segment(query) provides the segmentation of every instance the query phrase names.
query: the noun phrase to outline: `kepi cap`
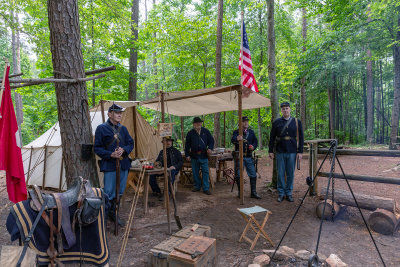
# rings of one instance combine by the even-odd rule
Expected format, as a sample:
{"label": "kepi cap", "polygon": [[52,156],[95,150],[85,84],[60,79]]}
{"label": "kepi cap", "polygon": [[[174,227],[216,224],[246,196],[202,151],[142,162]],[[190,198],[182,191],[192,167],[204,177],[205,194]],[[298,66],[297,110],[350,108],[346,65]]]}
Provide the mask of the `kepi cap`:
{"label": "kepi cap", "polygon": [[290,103],[288,102],[282,102],[280,105],[281,109],[283,107],[289,106],[287,107],[290,107]]}
{"label": "kepi cap", "polygon": [[113,105],[109,107],[108,112],[113,112],[111,111],[118,112],[122,112],[126,109],[121,106],[114,103]]}
{"label": "kepi cap", "polygon": [[243,116],[242,118],[242,122],[247,121],[249,121],[249,118],[247,116]]}

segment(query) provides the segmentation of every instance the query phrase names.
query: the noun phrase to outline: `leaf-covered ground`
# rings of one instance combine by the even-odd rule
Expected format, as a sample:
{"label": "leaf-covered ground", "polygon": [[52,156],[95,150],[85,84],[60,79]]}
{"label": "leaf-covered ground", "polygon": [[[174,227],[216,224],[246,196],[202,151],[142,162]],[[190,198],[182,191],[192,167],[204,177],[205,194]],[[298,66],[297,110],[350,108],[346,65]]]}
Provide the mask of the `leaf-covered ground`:
{"label": "leaf-covered ground", "polygon": [[[230,192],[231,186],[223,182],[217,183],[212,195],[208,196],[202,193],[192,193],[190,188],[180,187],[177,196],[179,207],[179,215],[183,224],[198,223],[211,226],[212,237],[217,239],[218,266],[246,266],[251,263],[254,257],[262,253],[262,249],[272,249],[271,245],[261,238],[253,251],[249,251],[249,244],[237,242],[245,225],[236,208],[259,205],[273,211],[265,229],[275,243],[278,243],[306,189],[305,178],[308,174],[308,159],[303,159],[300,171],[296,171],[294,193],[295,203],[285,201],[281,203],[276,202],[277,193],[267,190],[265,186],[270,180],[271,174],[271,160],[261,159],[259,171],[262,177],[258,181],[258,191],[263,198],[259,200],[249,198],[249,183],[245,183],[245,205],[241,206],[236,196],[236,191]],[[326,221],[323,226],[319,252],[327,256],[333,253],[337,254],[342,260],[351,266],[381,266],[378,255],[374,248],[367,231],[356,208],[348,207],[335,222]],[[142,199],[139,200],[133,225],[122,266],[146,266],[148,252],[154,246],[168,238],[166,219],[166,213],[162,203],[157,198],[150,196],[149,201],[149,213],[144,217]],[[302,249],[315,250],[319,221],[315,215],[315,209],[318,199],[308,197],[305,202],[282,244],[298,250]],[[347,174],[361,174],[375,176],[383,176],[400,177],[400,171],[395,168],[400,162],[397,158],[361,157],[343,156],[339,157]],[[398,243],[400,239],[400,235],[398,231],[392,237],[373,233],[387,266],[400,266]],[[400,202],[399,186],[358,182],[351,182],[352,188],[355,192],[394,198]],[[109,222],[108,243],[111,252],[110,265],[114,266],[117,260],[122,241],[122,229],[118,238],[113,235],[113,227]],[[9,236],[4,227],[9,208],[1,210],[0,244],[10,244]],[[122,207],[122,217],[127,220],[133,192],[129,190],[126,201]],[[8,201],[5,191],[2,191],[0,201],[3,207]],[[335,184],[337,188],[346,189],[344,182],[337,179]],[[177,232],[177,228],[171,213],[172,230]],[[304,262],[294,262],[291,266],[304,266]],[[326,185],[326,179],[320,178],[320,186]],[[367,216],[370,212],[363,210]],[[4,189],[4,179],[1,180]],[[329,166],[325,165],[326,172]]]}

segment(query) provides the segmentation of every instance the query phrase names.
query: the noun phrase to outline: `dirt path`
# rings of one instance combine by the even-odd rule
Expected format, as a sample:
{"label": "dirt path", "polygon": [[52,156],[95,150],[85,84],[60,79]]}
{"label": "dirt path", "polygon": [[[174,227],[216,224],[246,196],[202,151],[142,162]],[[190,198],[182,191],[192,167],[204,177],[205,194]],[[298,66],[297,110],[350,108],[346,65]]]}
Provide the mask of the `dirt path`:
{"label": "dirt path", "polygon": [[[198,223],[211,226],[212,235],[217,241],[218,266],[247,266],[254,257],[262,253],[262,249],[272,249],[271,245],[261,238],[254,249],[250,252],[248,243],[239,243],[238,240],[245,224],[236,209],[240,207],[247,207],[259,205],[270,210],[272,214],[265,229],[275,243],[278,243],[291,218],[307,188],[305,178],[308,174],[308,160],[303,158],[301,171],[296,171],[294,191],[294,203],[285,202],[277,203],[277,193],[267,190],[265,186],[270,180],[272,170],[270,160],[262,159],[259,165],[259,172],[262,178],[258,180],[258,191],[264,199],[258,200],[249,198],[250,193],[248,179],[245,185],[245,206],[240,206],[236,190],[230,192],[231,186],[223,183],[218,183],[211,196],[207,196],[201,192],[192,193],[189,188],[180,187],[177,196],[180,217],[183,224]],[[335,222],[324,222],[320,245],[319,252],[327,256],[332,253],[336,254],[350,266],[381,266],[380,261],[360,216],[355,208],[348,207]],[[123,266],[146,266],[148,251],[155,245],[168,238],[165,211],[161,202],[150,196],[149,213],[144,217],[142,200],[140,199],[125,256]],[[315,208],[317,199],[308,197],[301,209],[286,237],[282,244],[298,250],[302,249],[315,250],[319,221],[315,215]],[[400,163],[400,159],[393,158],[359,157],[341,156],[340,160],[347,174],[358,174],[362,175],[400,177],[400,170],[385,172]],[[400,261],[398,244],[400,240],[400,233],[396,232],[394,236],[385,236],[374,233],[377,242],[387,266],[400,266]],[[394,198],[400,203],[399,186],[359,182],[355,181],[350,183],[354,192]],[[109,231],[108,238],[111,254],[110,264],[114,266],[118,257],[122,236],[116,237]],[[2,210],[0,216],[0,244],[10,244],[9,235],[5,229],[5,222],[8,211]],[[122,209],[122,217],[127,219],[132,193],[131,191]],[[347,189],[343,180],[335,180],[337,188]],[[8,202],[4,191],[0,198],[0,205],[4,206]],[[325,187],[327,179],[320,177],[320,185]],[[173,222],[172,230],[177,232],[177,226]],[[369,215],[368,211],[363,210],[364,214]],[[324,171],[329,170],[327,163]],[[113,227],[109,223],[110,231]]]}

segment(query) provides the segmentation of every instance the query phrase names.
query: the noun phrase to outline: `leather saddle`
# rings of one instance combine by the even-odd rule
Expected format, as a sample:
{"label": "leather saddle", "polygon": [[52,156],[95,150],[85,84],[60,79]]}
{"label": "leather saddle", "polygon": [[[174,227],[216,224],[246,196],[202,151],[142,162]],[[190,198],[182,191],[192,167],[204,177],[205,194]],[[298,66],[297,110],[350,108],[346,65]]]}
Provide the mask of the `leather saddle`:
{"label": "leather saddle", "polygon": [[[78,221],[80,228],[83,226],[88,225],[96,221],[102,205],[104,205],[104,199],[95,194],[89,181],[81,177],[77,177],[70,188],[65,192],[48,194],[41,192],[38,186],[34,184],[33,188],[28,191],[31,200],[30,205],[33,210],[39,211],[43,204],[47,205],[45,209],[49,211],[51,215],[50,217],[44,212],[41,216],[50,228],[51,238],[53,233],[57,236],[58,255],[63,254],[65,246],[66,249],[70,248],[76,244],[75,225]],[[57,220],[57,228],[53,223],[52,214],[55,209],[57,210],[58,219]],[[69,207],[74,205],[77,204],[76,210],[71,221],[70,211]],[[51,258],[55,259],[54,246],[48,253]],[[62,233],[64,233],[65,241],[66,244],[63,245],[62,238]]]}
{"label": "leather saddle", "polygon": [[[66,191],[62,193],[52,194],[48,194],[42,193],[40,189],[37,185],[33,185],[33,188],[29,190],[29,195],[33,202],[37,201],[41,204],[43,204],[45,199],[47,199],[47,205],[46,209],[57,208],[57,203],[55,195],[59,195],[62,200],[62,205],[68,206],[68,207],[73,205],[78,202],[80,197],[84,197],[83,194],[87,197],[96,197],[92,189],[90,182],[86,180],[81,177],[77,177],[74,181],[71,187]],[[31,206],[35,211],[39,210],[34,203],[32,203]]]}

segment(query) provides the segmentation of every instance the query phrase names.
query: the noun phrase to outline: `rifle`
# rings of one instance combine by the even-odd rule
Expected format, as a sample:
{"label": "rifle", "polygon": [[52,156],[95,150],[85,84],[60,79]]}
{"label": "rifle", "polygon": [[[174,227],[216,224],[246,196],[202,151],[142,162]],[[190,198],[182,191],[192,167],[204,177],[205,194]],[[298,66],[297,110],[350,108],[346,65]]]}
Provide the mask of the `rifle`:
{"label": "rifle", "polygon": [[[116,183],[115,202],[115,224],[114,233],[116,237],[118,234],[118,217],[120,200],[119,196],[120,186],[120,158],[116,158]],[[117,146],[116,149],[120,148],[119,147],[119,139],[120,138],[116,137]]]}

